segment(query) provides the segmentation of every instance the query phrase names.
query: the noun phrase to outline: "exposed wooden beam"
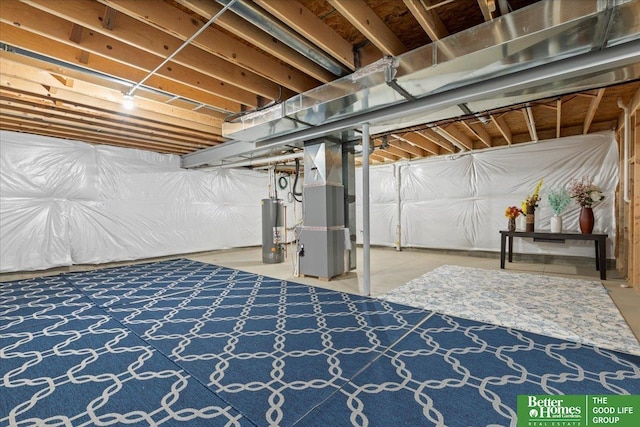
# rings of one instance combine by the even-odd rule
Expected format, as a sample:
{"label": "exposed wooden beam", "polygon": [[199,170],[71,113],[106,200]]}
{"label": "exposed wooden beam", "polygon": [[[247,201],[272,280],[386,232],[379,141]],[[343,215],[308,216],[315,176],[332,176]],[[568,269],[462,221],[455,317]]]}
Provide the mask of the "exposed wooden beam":
{"label": "exposed wooden beam", "polygon": [[507,142],[508,145],[511,145],[513,142],[513,137],[512,133],[507,124],[501,116],[491,114],[489,116],[492,122],[497,127],[499,131]]}
{"label": "exposed wooden beam", "polygon": [[587,134],[594,118],[598,108],[606,89],[603,88],[596,91],[596,95],[591,101],[588,109],[586,115],[583,128],[583,134]]}
{"label": "exposed wooden beam", "polygon": [[400,149],[396,147],[391,143],[389,143],[387,147],[383,150],[394,155],[401,159],[411,159],[411,154],[408,152],[404,150]]}
{"label": "exposed wooden beam", "polygon": [[434,9],[427,10],[423,5],[431,5],[431,0],[404,0],[405,4],[411,13],[413,15],[432,41],[436,41],[449,35],[448,31],[437,13]]}
{"label": "exposed wooden beam", "polygon": [[[217,57],[262,76],[296,92],[302,92],[313,88],[319,85],[320,81],[326,82],[336,77],[321,67],[314,67],[313,78],[289,65],[248,47],[246,44],[211,26],[190,43],[199,48]],[[183,41],[189,38],[202,26],[201,22],[195,20],[189,15],[166,3],[160,2],[119,0],[99,0],[137,20],[158,30],[178,38]]]}
{"label": "exposed wooden beam", "polygon": [[429,152],[418,145],[413,143],[409,139],[397,134],[393,134],[390,136],[396,139],[392,143],[393,145],[415,156],[420,157],[425,157],[430,154]]}
{"label": "exposed wooden beam", "polygon": [[[111,31],[103,28],[96,16],[101,16],[100,10],[104,8],[101,4],[87,0],[48,1],[44,0],[24,0],[24,2],[9,2],[13,14],[25,3],[33,7],[26,11],[31,14],[36,13],[36,8],[48,14],[49,22],[55,16],[66,21],[73,22],[108,38],[117,40],[138,51],[128,56],[129,61],[140,61],[141,50],[156,56],[153,67],[145,67],[146,72],[152,70],[166,57],[180,47],[182,40],[150,26],[141,27],[140,21],[124,14],[118,16],[118,25]],[[187,46],[173,58],[173,63],[178,64],[224,83],[216,88],[221,94],[230,88],[242,89],[253,97],[257,94],[272,100],[279,99],[282,94],[281,86],[253,72],[208,53],[194,46]],[[21,28],[41,26],[34,18],[21,19]],[[119,52],[112,43],[107,43],[99,48],[109,50],[111,56],[116,57]],[[5,17],[8,7],[3,5],[2,21],[7,22]],[[88,51],[89,40],[83,40],[82,47]],[[174,69],[169,64],[162,71],[169,72]],[[55,40],[64,43],[69,41],[57,38]],[[117,48],[124,49],[120,44]],[[51,31],[51,25],[46,26]],[[94,50],[100,47],[94,45]]]}
{"label": "exposed wooden beam", "polygon": [[[90,125],[85,122],[73,120],[67,120],[56,117],[49,116],[45,117],[26,117],[20,112],[9,108],[3,111],[4,116],[3,121],[9,117],[26,125],[36,125],[41,122],[52,128],[54,127],[61,130],[67,129],[71,132],[82,133],[95,136],[102,138],[106,141],[110,139],[118,140],[125,139],[149,143],[151,145],[158,143],[167,147],[182,148],[193,151],[193,150],[205,148],[215,144],[204,144],[203,141],[199,142],[188,142],[170,138],[162,138],[156,135],[134,132],[117,127],[109,127]],[[6,104],[3,101],[0,105]]]}
{"label": "exposed wooden beam", "polygon": [[441,153],[442,147],[434,142],[430,140],[425,136],[417,132],[409,132],[397,136],[420,148],[424,151],[433,155],[438,155]]}
{"label": "exposed wooden beam", "polygon": [[[76,81],[73,88],[65,87],[48,73],[42,71],[30,69],[0,57],[1,75],[1,86],[51,99],[44,90],[43,83],[58,89],[55,97],[57,101],[70,104],[79,109],[86,108],[92,111],[99,109],[106,111],[123,111],[121,103],[122,99],[122,93],[92,84]],[[128,116],[148,117],[158,120],[163,114],[166,121],[182,127],[208,129],[210,133],[220,133],[222,120],[213,117],[164,104],[159,102],[151,101],[141,97],[136,97],[137,108],[132,112],[126,112]],[[40,80],[35,83],[26,79]]]}
{"label": "exposed wooden beam", "polygon": [[122,141],[105,140],[88,136],[81,134],[73,135],[67,131],[47,129],[32,128],[20,125],[7,125],[4,130],[26,133],[34,134],[56,138],[77,140],[91,144],[99,144],[118,147],[136,149],[155,152],[163,154],[168,154],[183,155],[191,152],[187,149],[169,148],[153,145],[134,142],[126,140]]}
{"label": "exposed wooden beam", "polygon": [[195,148],[202,148],[222,142],[222,140],[203,133],[190,132],[173,127],[168,127],[162,123],[154,123],[149,121],[124,118],[122,116],[114,117],[94,115],[63,106],[56,109],[48,108],[44,102],[39,103],[35,100],[11,96],[1,88],[0,103],[4,114],[17,116],[27,120],[41,120],[59,124],[79,124],[89,129],[95,130],[97,129],[106,130],[105,134],[110,132],[131,137],[142,136],[152,141],[157,140],[161,142],[173,143]]}
{"label": "exposed wooden beam", "polygon": [[473,149],[473,144],[470,138],[468,137],[453,124],[446,127],[442,126],[437,126],[432,129],[446,139],[456,146],[461,150],[469,150],[469,151]]}
{"label": "exposed wooden beam", "polygon": [[353,46],[339,35],[339,34],[306,8],[302,4],[295,0],[253,0],[259,5],[280,20],[285,23],[314,44],[322,49],[351,70],[355,70],[353,50]]}
{"label": "exposed wooden beam", "polygon": [[[370,163],[375,162],[380,163],[384,163],[387,159],[383,156],[379,155],[379,154],[377,151],[373,153],[370,153],[369,157],[370,159]],[[361,162],[361,158],[357,158],[360,159]]]}
{"label": "exposed wooden beam", "polygon": [[363,0],[351,0],[347,1],[337,0],[327,0],[332,6],[363,34],[379,49],[386,55],[396,56],[406,52],[406,48],[398,38],[373,11]]}
{"label": "exposed wooden beam", "polygon": [[468,123],[465,121],[458,122],[463,125],[467,130],[473,134],[487,147],[492,147],[492,139],[490,135],[483,125],[476,123]]}
{"label": "exposed wooden beam", "polygon": [[427,151],[420,148],[405,141],[401,140],[395,140],[390,142],[390,145],[397,148],[418,158],[425,157],[429,154]]}
{"label": "exposed wooden beam", "polygon": [[431,129],[423,129],[416,133],[431,142],[439,146],[443,149],[451,153],[455,153],[456,149],[454,145]]}
{"label": "exposed wooden beam", "polygon": [[[212,106],[230,112],[240,112],[240,104],[253,106],[257,106],[255,94],[230,85],[225,86],[223,82],[181,66],[176,65],[175,69],[165,70],[150,78],[145,82],[145,86],[158,89]],[[5,43],[19,47],[72,64],[82,64],[84,68],[120,78],[125,82],[138,81],[146,75],[146,70],[116,61],[107,56],[99,54],[93,55],[88,63],[82,63],[81,54],[77,48],[70,49],[68,42],[64,43],[29,32],[17,27],[0,22],[0,32]],[[131,62],[143,61],[145,53],[134,50],[125,50],[121,53],[140,54],[129,58]],[[193,83],[193,86],[188,86],[183,82],[179,82],[180,78],[185,78],[184,82]],[[3,14],[0,21],[4,19],[6,9],[3,5]],[[94,47],[88,40],[84,46]],[[207,85],[209,90],[204,90],[203,83]],[[107,49],[104,44],[100,49]],[[119,53],[113,53],[117,57]]]}
{"label": "exposed wooden beam", "polygon": [[[326,71],[317,64],[274,38],[253,25],[247,25],[247,21],[233,13],[225,13],[216,20],[216,25],[245,40],[257,47],[306,74],[316,77],[319,81],[326,82],[323,76],[327,76]],[[205,0],[175,0],[180,4],[202,16],[206,19],[209,19],[222,10],[222,6],[215,1]]]}
{"label": "exposed wooden beam", "polygon": [[376,148],[375,153],[376,155],[385,159],[393,161],[396,161],[400,159],[400,157],[390,153],[385,150],[377,149]]}

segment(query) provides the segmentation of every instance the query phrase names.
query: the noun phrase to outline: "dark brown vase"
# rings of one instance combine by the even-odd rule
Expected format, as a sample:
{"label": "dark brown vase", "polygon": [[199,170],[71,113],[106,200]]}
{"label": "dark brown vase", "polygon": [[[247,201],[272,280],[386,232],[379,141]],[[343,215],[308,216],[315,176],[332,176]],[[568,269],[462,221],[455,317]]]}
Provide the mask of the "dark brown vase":
{"label": "dark brown vase", "polygon": [[526,226],[525,231],[528,232],[534,232],[535,230],[535,205],[527,205],[526,222]]}
{"label": "dark brown vase", "polygon": [[583,234],[591,234],[593,230],[594,226],[594,216],[593,211],[591,207],[582,207],[580,212],[579,221],[580,229]]}

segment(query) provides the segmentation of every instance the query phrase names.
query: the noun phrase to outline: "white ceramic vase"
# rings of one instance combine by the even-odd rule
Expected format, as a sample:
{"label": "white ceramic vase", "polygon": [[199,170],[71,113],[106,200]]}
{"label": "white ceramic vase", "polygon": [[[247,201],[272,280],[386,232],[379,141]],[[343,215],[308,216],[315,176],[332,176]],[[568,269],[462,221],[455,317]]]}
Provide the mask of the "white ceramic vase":
{"label": "white ceramic vase", "polygon": [[519,215],[516,219],[516,231],[525,231],[526,225],[526,217],[523,215]]}
{"label": "white ceramic vase", "polygon": [[550,228],[552,233],[560,233],[562,230],[562,217],[557,215],[553,215],[550,220]]}

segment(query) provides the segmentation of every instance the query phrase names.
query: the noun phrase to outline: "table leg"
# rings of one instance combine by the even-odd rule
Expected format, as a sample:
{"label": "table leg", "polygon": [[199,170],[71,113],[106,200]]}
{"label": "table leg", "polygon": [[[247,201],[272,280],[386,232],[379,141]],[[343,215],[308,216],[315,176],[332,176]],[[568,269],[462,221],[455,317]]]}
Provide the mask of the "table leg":
{"label": "table leg", "polygon": [[510,263],[513,262],[513,236],[511,235],[509,235],[508,246],[508,260]]}
{"label": "table leg", "polygon": [[607,265],[606,264],[606,237],[598,239],[599,246],[599,250],[598,252],[600,276],[601,280],[606,280]]}
{"label": "table leg", "polygon": [[596,270],[598,271],[600,270],[599,259],[599,249],[600,243],[599,239],[595,239],[594,241],[595,247],[595,260]]}
{"label": "table leg", "polygon": [[500,261],[500,268],[503,269],[505,268],[505,257],[506,235],[501,233],[501,242]]}

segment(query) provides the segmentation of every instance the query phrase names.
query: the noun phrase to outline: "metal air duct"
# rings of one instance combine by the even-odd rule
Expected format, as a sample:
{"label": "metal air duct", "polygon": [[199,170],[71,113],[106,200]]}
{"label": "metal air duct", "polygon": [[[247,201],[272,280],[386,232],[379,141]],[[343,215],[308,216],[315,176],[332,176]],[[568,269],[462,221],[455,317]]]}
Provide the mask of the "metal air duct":
{"label": "metal air duct", "polygon": [[[355,129],[365,121],[371,124],[371,134],[391,131],[405,127],[479,113],[506,106],[628,81],[640,77],[640,0],[598,1],[546,0],[394,58],[387,58],[340,79],[294,97],[281,104],[259,112],[247,114],[223,125],[223,135],[246,144],[252,154],[267,149]],[[241,155],[240,145],[231,142],[182,157],[186,165],[223,160],[224,152]]]}

